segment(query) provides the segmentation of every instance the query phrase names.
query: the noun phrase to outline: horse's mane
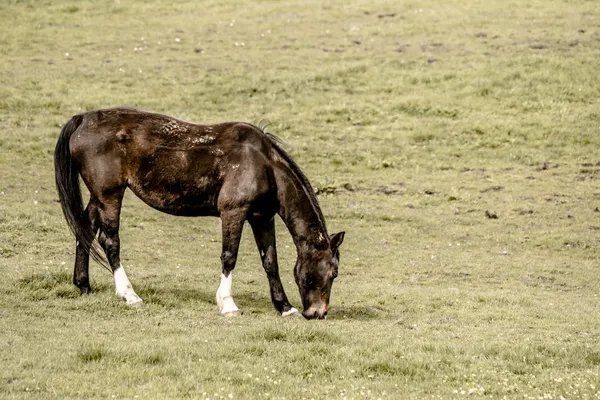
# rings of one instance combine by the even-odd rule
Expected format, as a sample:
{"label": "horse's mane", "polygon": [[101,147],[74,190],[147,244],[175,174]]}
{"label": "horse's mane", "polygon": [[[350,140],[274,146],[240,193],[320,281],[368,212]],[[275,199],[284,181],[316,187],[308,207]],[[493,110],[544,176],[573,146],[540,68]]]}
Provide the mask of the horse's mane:
{"label": "horse's mane", "polygon": [[268,126],[268,122],[264,120],[260,120],[255,126],[268,140],[271,144],[273,148],[277,153],[289,166],[291,170],[301,184],[320,223],[326,234],[326,228],[325,219],[320,208],[316,194],[308,179],[297,164],[283,148],[282,146],[284,142],[274,134],[267,131]]}

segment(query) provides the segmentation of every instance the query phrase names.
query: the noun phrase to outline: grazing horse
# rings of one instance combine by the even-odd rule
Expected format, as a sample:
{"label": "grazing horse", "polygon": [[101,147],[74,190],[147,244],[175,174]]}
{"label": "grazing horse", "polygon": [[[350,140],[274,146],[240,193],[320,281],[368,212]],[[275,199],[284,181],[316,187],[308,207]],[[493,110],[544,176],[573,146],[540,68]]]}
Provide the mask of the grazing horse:
{"label": "grazing horse", "polygon": [[[244,222],[249,221],[269,283],[272,302],[277,311],[284,316],[299,313],[288,300],[279,276],[274,219],[276,213],[281,217],[292,236],[297,252],[294,275],[303,305],[302,315],[308,319],[323,318],[327,315],[332,284],[338,273],[339,248],[344,238],[344,232],[329,236],[316,196],[309,182],[298,166],[282,148],[274,136],[251,124],[237,122],[203,125],[183,121],[164,115],[128,108],[114,108],[90,111],[72,117],[61,130],[54,154],[55,176],[62,211],[77,241],[73,283],[84,293],[89,293],[89,256],[107,266],[94,241],[97,235],[115,280],[116,292],[129,305],[142,305],[142,300],[135,292],[120,262],[119,224],[122,201],[126,188],[130,188],[145,203],[160,211],[179,216],[218,216],[222,222],[221,282],[215,296],[220,314],[226,316],[238,315],[239,311],[232,297],[232,272],[235,266]],[[91,193],[85,210],[80,189],[79,175]]]}

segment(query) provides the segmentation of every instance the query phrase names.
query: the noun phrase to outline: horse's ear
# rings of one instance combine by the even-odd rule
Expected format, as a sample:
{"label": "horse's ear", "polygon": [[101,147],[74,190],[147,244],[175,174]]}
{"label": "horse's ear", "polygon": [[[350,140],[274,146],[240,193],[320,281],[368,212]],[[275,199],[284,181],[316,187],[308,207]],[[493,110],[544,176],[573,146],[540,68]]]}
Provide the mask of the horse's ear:
{"label": "horse's ear", "polygon": [[345,233],[346,232],[340,232],[333,235],[330,240],[331,244],[331,249],[334,251],[341,245],[344,239]]}

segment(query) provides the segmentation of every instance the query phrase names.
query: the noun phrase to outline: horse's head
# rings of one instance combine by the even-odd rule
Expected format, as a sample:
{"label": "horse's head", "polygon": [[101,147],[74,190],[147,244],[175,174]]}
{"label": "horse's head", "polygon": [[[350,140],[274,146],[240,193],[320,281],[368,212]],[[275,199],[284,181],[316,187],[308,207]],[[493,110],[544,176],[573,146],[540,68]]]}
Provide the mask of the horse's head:
{"label": "horse's head", "polygon": [[310,319],[316,318],[321,319],[325,318],[328,311],[330,295],[332,284],[338,273],[339,253],[339,247],[343,241],[345,232],[341,232],[332,236],[327,244],[318,248],[314,249],[299,257],[294,270],[295,279],[299,289],[304,309],[302,313],[305,318]]}

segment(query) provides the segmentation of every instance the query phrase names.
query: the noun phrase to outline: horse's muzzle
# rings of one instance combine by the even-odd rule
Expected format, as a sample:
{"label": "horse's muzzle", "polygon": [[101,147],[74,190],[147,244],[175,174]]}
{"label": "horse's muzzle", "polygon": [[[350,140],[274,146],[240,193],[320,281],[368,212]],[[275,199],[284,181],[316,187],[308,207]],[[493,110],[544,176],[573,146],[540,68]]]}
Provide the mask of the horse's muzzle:
{"label": "horse's muzzle", "polygon": [[303,311],[302,314],[306,319],[325,319],[328,311],[326,307],[319,308],[309,307],[308,309]]}

